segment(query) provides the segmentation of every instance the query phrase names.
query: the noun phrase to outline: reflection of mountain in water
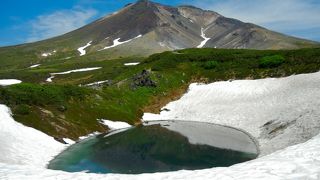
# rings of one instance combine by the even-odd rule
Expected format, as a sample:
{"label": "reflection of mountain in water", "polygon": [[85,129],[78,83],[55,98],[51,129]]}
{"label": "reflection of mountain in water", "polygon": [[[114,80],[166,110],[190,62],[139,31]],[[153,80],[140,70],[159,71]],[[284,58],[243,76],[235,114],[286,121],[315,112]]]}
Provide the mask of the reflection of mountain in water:
{"label": "reflection of mountain in water", "polygon": [[[113,173],[136,174],[141,173],[164,172],[185,169],[201,169],[215,167],[224,167],[253,159],[258,155],[251,153],[246,153],[238,151],[223,149],[208,145],[191,144],[188,138],[177,132],[169,130],[167,127],[162,127],[159,123],[146,126],[141,126],[108,136],[102,135],[98,136],[93,139],[72,146],[67,150],[58,156],[49,164],[49,168],[70,171],[82,171],[86,170],[90,172],[101,173]],[[201,133],[201,129],[198,129],[198,133]],[[229,131],[236,131],[233,128]],[[199,123],[194,124],[196,127]],[[210,125],[210,126],[215,127],[215,125]]]}

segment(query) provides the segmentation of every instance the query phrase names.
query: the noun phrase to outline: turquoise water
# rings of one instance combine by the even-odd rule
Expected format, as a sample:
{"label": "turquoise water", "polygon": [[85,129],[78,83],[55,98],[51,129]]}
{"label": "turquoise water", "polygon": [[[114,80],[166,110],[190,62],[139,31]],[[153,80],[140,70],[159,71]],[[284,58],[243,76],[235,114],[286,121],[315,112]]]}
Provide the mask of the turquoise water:
{"label": "turquoise water", "polygon": [[[48,169],[61,170],[71,172],[78,172],[83,171],[91,173],[113,173],[132,174],[162,172],[173,171],[184,169],[191,170],[218,167],[224,167],[250,160],[257,157],[256,153],[241,152],[234,150],[219,148],[212,145],[190,143],[188,138],[176,131],[173,131],[162,125],[158,124],[151,124],[153,125],[140,126],[109,135],[107,134],[102,134],[71,146],[49,163]],[[198,132],[192,132],[193,134],[202,133],[200,127]],[[232,128],[227,131],[237,131]],[[199,123],[195,123],[194,128]]]}

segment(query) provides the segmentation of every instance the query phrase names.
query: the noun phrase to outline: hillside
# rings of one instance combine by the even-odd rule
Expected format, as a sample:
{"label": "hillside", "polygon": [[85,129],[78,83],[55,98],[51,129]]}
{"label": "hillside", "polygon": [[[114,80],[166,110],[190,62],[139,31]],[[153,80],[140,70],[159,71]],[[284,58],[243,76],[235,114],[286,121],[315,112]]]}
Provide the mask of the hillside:
{"label": "hillside", "polygon": [[[320,43],[279,33],[254,24],[226,17],[216,12],[187,5],[174,7],[146,0],[139,0],[80,28],[59,36],[36,42],[0,48],[0,155],[0,179],[169,179],[289,179],[320,179]],[[79,5],[103,11],[101,7],[81,1]],[[46,3],[45,8],[56,8]]]}
{"label": "hillside", "polygon": [[[34,68],[21,69],[0,74],[0,79],[10,78],[21,79],[24,83],[0,88],[0,102],[9,106],[12,110],[16,120],[55,137],[76,139],[80,136],[96,131],[105,131],[106,127],[97,120],[102,119],[124,121],[132,124],[139,123],[144,112],[159,112],[160,108],[169,102],[181,96],[186,90],[189,84],[193,82],[202,82],[206,83],[234,79],[257,79],[269,77],[282,77],[294,74],[317,72],[320,68],[320,49],[282,50],[275,51],[245,50],[205,49],[189,49],[155,54],[147,58],[139,60],[141,64],[129,67],[127,63],[137,62],[136,58],[127,58],[104,61],[71,61],[67,63],[51,64],[44,64]],[[56,74],[50,83],[45,81],[55,72]],[[90,71],[76,70],[82,68],[92,68],[99,67]]]}
{"label": "hillside", "polygon": [[101,18],[81,28],[60,36],[50,39],[28,44],[0,48],[0,69],[14,69],[34,64],[54,61],[65,62],[72,60],[82,61],[84,59],[88,59],[98,61],[108,59],[113,59],[123,57],[145,57],[152,54],[169,50],[173,50],[199,47],[231,49],[292,49],[312,47],[318,43],[281,34],[250,23],[245,23],[238,20],[225,17],[215,12],[201,9],[191,6],[185,6],[173,7],[160,4],[145,0],[141,0],[135,3],[129,4],[122,9],[114,13]]}

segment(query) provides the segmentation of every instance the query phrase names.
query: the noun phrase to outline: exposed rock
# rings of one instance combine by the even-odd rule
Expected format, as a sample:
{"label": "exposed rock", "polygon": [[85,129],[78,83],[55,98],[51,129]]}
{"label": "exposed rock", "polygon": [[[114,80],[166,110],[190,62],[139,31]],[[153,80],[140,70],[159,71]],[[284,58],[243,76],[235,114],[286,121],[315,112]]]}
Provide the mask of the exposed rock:
{"label": "exposed rock", "polygon": [[[205,10],[191,6],[183,6],[175,7],[163,5],[150,1],[141,0],[136,3],[127,4],[125,7],[110,15],[110,14],[81,28],[58,37],[19,47],[22,49],[52,49],[58,47],[62,49],[70,49],[75,50],[91,41],[91,45],[84,50],[88,53],[94,53],[101,50],[108,51],[108,58],[115,58],[133,56],[145,56],[165,51],[197,47],[202,44],[202,47],[213,48],[248,49],[290,49],[314,46],[320,43],[292,37],[272,31],[256,25],[225,17],[213,11]],[[204,40],[203,36],[210,39],[203,44]],[[123,44],[120,46],[114,46],[115,42]],[[71,47],[67,47],[68,44],[72,44]]]}
{"label": "exposed rock", "polygon": [[54,137],[55,140],[62,143],[63,144],[69,144],[67,143],[62,139],[64,138]]}
{"label": "exposed rock", "polygon": [[67,107],[63,105],[59,106],[56,108],[61,112],[65,112],[67,109]]}
{"label": "exposed rock", "polygon": [[44,116],[45,115],[50,117],[54,117],[54,115],[51,111],[41,108],[39,108],[41,112],[41,114],[42,112]]}
{"label": "exposed rock", "polygon": [[152,80],[150,76],[150,72],[146,70],[142,70],[142,72],[138,74],[133,77],[133,82],[131,84],[131,89],[136,89],[138,87],[156,87],[156,83]]}

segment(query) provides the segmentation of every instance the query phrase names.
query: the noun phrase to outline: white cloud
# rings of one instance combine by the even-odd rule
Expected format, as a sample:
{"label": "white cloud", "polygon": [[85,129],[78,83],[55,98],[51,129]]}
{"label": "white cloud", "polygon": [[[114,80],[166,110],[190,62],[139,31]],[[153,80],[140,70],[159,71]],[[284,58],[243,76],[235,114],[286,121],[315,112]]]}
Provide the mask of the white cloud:
{"label": "white cloud", "polygon": [[199,7],[216,11],[227,17],[231,17],[247,22],[255,23],[277,31],[307,37],[311,37],[312,35],[307,33],[312,29],[318,29],[320,32],[320,3],[315,0],[195,0],[192,4]]}
{"label": "white cloud", "polygon": [[63,34],[78,28],[87,24],[89,20],[91,20],[97,13],[97,11],[93,9],[84,9],[76,8],[78,9],[56,11],[50,14],[42,15],[38,16],[35,20],[33,20],[28,23],[31,27],[31,33],[27,39],[28,42],[32,42],[53,37],[59,35]]}

